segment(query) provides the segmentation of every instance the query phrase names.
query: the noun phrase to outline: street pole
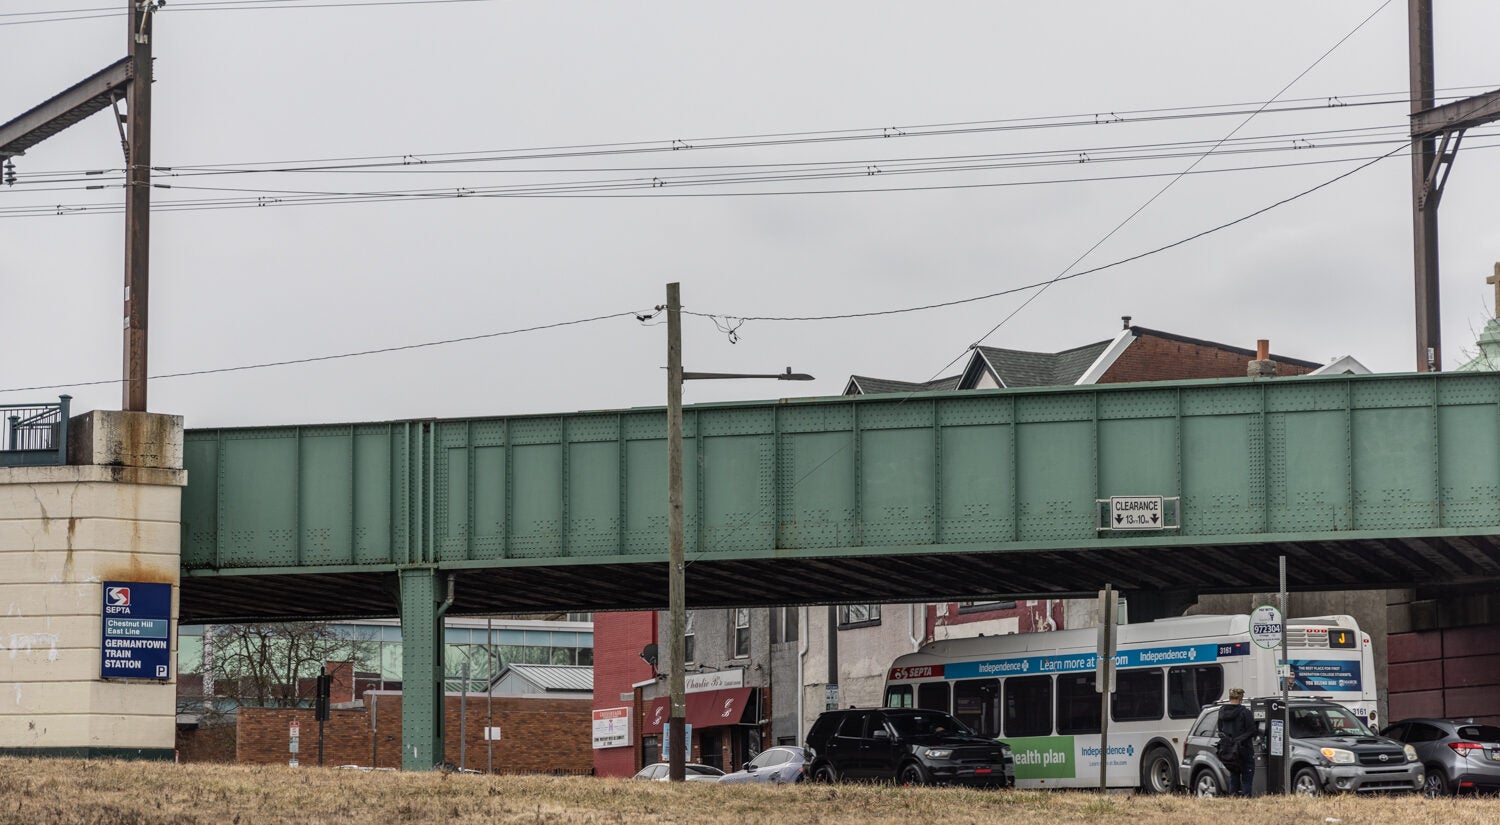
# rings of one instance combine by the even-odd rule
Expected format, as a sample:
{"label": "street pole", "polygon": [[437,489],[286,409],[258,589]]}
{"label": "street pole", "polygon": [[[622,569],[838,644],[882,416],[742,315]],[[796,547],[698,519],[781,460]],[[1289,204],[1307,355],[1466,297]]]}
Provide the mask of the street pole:
{"label": "street pole", "polygon": [[1101,710],[1099,793],[1107,793],[1107,776],[1111,695],[1114,686],[1113,659],[1116,648],[1116,617],[1118,593],[1112,589],[1112,584],[1106,584],[1105,589],[1099,593],[1100,613],[1100,627],[1098,636],[1096,670],[1096,689],[1100,694]]}
{"label": "street pole", "polygon": [[466,725],[467,713],[466,708],[470,669],[469,661],[465,661],[462,666],[461,700],[460,711],[460,770],[466,769]]}
{"label": "street pole", "polygon": [[1287,640],[1287,626],[1289,621],[1288,608],[1286,558],[1283,554],[1279,559],[1279,596],[1281,617],[1281,646],[1282,662],[1286,674],[1281,678],[1282,688],[1283,725],[1282,746],[1282,786],[1284,794],[1292,794],[1291,781],[1290,741],[1291,737],[1289,700],[1290,674]]}
{"label": "street pole", "polygon": [[667,395],[668,485],[669,601],[670,666],[669,671],[669,780],[673,782],[685,781],[685,553],[682,460],[682,380],[680,284],[675,282],[667,285],[667,326],[668,338]]}

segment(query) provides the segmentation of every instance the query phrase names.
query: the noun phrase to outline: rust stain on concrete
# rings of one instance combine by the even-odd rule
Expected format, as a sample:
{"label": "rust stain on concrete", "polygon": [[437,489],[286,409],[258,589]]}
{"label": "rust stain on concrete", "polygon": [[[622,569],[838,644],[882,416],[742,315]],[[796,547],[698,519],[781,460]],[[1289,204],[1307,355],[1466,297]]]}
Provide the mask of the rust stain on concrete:
{"label": "rust stain on concrete", "polygon": [[100,579],[107,581],[125,581],[172,584],[178,584],[178,570],[165,570],[157,566],[143,562],[137,553],[132,552],[127,562],[101,566],[97,572]]}

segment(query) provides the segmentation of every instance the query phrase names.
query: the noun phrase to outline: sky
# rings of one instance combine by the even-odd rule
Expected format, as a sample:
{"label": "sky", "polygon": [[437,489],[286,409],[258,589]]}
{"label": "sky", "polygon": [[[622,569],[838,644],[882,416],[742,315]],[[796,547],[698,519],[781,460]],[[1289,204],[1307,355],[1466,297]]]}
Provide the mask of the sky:
{"label": "sky", "polygon": [[[1140,326],[1250,348],[1266,337],[1277,354],[1323,362],[1348,353],[1380,373],[1414,368],[1410,158],[1402,147],[1408,82],[1406,4],[1401,0],[933,2],[438,2],[343,5],[357,0],[173,0],[155,20],[154,182],[151,253],[150,374],[160,375],[311,358],[475,336],[611,315],[608,320],[353,358],[151,381],[149,407],[204,427],[548,413],[663,405],[666,326],[650,314],[676,280],[688,315],[683,324],[686,370],[812,373],[815,383],[689,382],[687,403],[840,394],[850,374],[916,381],[957,373],[971,343],[1048,352],[1111,338],[1127,314]],[[123,246],[120,138],[103,112],[16,158],[18,184],[0,190],[0,404],[44,401],[68,391],[76,410],[120,407],[119,385],[67,386],[120,378]],[[7,120],[126,54],[125,18],[72,9],[125,7],[123,0],[0,0],[0,121]],[[1444,366],[1456,366],[1494,310],[1494,289],[1483,282],[1499,259],[1500,128],[1467,136],[1441,205]],[[1494,0],[1440,0],[1435,21],[1437,87],[1450,98],[1500,87],[1493,37],[1500,15]],[[1346,176],[1227,228],[1111,268],[1028,291],[921,312],[818,321],[735,320],[857,314],[946,302],[1013,289],[1152,252]]]}

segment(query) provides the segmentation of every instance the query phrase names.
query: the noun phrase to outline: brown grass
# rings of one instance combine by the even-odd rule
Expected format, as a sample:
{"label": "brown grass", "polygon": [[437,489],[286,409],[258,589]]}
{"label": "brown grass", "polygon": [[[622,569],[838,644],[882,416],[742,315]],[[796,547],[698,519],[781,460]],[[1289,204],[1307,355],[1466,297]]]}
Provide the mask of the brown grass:
{"label": "brown grass", "polygon": [[931,825],[1004,822],[1025,825],[1126,822],[1132,825],[1233,825],[1438,825],[1500,822],[1500,801],[1493,799],[1431,800],[1414,797],[1225,800],[1031,791],[1002,792],[874,786],[818,786],[774,787],[652,783],[605,779],[380,773],[297,768],[0,758],[0,825],[260,825],[264,823],[322,823],[344,825],[432,822],[444,825],[590,823],[625,825],[644,823],[724,824],[893,823]]}

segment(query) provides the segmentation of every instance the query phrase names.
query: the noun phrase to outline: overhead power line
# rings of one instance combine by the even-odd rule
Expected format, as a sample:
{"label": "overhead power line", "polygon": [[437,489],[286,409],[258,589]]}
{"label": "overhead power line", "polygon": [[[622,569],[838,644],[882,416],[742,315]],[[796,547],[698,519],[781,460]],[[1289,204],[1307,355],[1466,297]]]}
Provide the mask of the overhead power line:
{"label": "overhead power line", "polygon": [[[372,355],[434,347],[586,324],[617,318],[634,317],[639,319],[650,318],[649,314],[629,311],[469,336],[341,353],[227,367],[151,375],[147,380],[154,380],[253,370],[352,358]],[[107,379],[60,384],[5,388],[0,390],[0,394],[17,392],[66,389],[80,387],[118,384],[126,379]]]}

